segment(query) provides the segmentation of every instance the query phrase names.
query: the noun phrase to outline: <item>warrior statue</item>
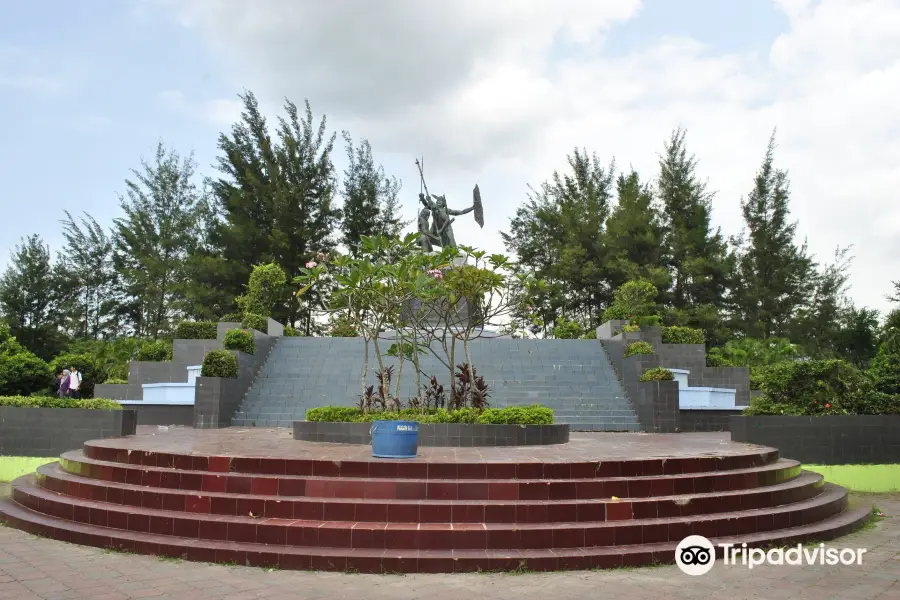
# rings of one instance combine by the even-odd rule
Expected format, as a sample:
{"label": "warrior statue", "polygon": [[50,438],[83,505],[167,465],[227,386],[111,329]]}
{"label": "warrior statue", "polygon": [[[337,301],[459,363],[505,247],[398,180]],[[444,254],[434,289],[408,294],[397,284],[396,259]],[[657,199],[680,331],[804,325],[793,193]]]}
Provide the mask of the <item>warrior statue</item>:
{"label": "warrior statue", "polygon": [[479,187],[476,185],[473,191],[473,205],[463,210],[448,209],[445,195],[432,195],[427,191],[421,164],[417,158],[416,164],[419,169],[422,185],[424,192],[419,194],[419,199],[424,207],[420,212],[418,218],[418,230],[420,234],[420,243],[423,250],[428,252],[432,251],[434,246],[447,247],[453,247],[457,246],[451,223],[455,221],[451,216],[460,216],[474,211],[475,221],[483,228],[483,209]]}

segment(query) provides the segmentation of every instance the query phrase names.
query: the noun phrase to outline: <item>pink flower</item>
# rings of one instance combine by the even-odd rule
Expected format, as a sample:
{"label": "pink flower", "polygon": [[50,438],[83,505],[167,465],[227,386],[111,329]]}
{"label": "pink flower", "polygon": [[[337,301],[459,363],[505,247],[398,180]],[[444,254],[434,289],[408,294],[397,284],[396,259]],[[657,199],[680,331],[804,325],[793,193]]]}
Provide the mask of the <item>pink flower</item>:
{"label": "pink flower", "polygon": [[318,252],[316,256],[316,259],[321,262],[326,262],[330,254],[322,252]]}
{"label": "pink flower", "polygon": [[317,266],[317,263],[314,261],[308,261],[305,266],[309,269],[313,268]]}
{"label": "pink flower", "polygon": [[438,279],[442,279],[443,277],[443,272],[439,269],[433,269],[426,272],[431,275],[435,278]]}

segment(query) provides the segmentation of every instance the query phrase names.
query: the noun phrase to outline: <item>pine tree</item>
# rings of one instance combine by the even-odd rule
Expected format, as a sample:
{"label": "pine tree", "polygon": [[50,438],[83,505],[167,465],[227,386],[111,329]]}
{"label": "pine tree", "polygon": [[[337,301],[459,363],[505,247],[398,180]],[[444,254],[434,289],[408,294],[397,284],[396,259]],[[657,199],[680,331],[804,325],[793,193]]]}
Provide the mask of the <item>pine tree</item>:
{"label": "pine tree", "polygon": [[198,216],[201,194],[193,180],[196,166],[191,156],[183,161],[177,153],[166,151],[161,142],[157,147],[153,162],[142,161],[142,170],[132,170],[134,180],[126,180],[126,194],[119,199],[124,216],[114,219],[113,236],[115,249],[114,264],[121,277],[122,290],[127,299],[123,309],[135,334],[156,339],[170,331],[176,321],[184,315],[185,288],[189,283],[186,264],[197,238]]}
{"label": "pine tree", "polygon": [[389,236],[398,235],[406,224],[399,217],[399,198],[400,182],[395,178],[386,176],[383,167],[375,164],[370,144],[365,138],[355,148],[349,132],[343,132],[348,162],[348,166],[344,172],[341,193],[343,197],[343,206],[341,227],[343,244],[349,249],[352,254],[356,255],[361,235],[370,236],[378,234]]}
{"label": "pine tree", "polygon": [[[757,173],[751,193],[741,203],[747,233],[735,241],[736,249],[737,277],[734,299],[736,315],[745,335],[764,338],[787,335],[794,318],[812,291],[813,263],[807,254],[805,244],[797,246],[795,239],[797,223],[789,221],[789,209],[790,193],[787,172],[774,167],[775,133],[770,138],[762,165]],[[819,308],[815,311],[828,310],[836,313],[837,307],[830,308],[823,305],[835,297],[839,278],[832,277],[820,283],[832,285],[832,289],[820,289]]]}
{"label": "pine tree", "polygon": [[11,254],[11,261],[0,281],[0,311],[12,335],[27,349],[45,360],[49,360],[61,350],[66,340],[60,329],[64,321],[63,306],[69,293],[72,274],[68,272],[66,265],[60,262],[53,263],[50,250],[37,234],[24,237]]}
{"label": "pine tree", "polygon": [[720,231],[712,229],[711,218],[713,193],[709,192],[705,182],[701,181],[696,172],[698,163],[696,158],[688,153],[685,140],[686,132],[682,129],[676,129],[664,146],[664,152],[659,161],[660,170],[657,185],[657,195],[662,203],[666,250],[672,282],[671,305],[677,310],[701,310],[704,305],[721,305],[729,278],[726,243]]}
{"label": "pine tree", "polygon": [[77,222],[67,210],[66,219],[61,222],[66,245],[62,251],[72,277],[70,281],[73,293],[72,300],[66,310],[70,323],[69,327],[78,339],[97,339],[114,336],[119,329],[115,318],[116,300],[114,296],[114,285],[116,274],[113,268],[113,243],[106,231],[92,216],[86,213]]}
{"label": "pine tree", "polygon": [[628,281],[642,279],[650,281],[661,292],[660,301],[670,284],[669,276],[666,270],[666,259],[663,241],[664,231],[659,210],[655,205],[650,187],[641,182],[639,175],[633,169],[628,175],[621,174],[617,181],[617,203],[607,222],[606,233],[606,242],[609,259],[609,284],[615,290]]}

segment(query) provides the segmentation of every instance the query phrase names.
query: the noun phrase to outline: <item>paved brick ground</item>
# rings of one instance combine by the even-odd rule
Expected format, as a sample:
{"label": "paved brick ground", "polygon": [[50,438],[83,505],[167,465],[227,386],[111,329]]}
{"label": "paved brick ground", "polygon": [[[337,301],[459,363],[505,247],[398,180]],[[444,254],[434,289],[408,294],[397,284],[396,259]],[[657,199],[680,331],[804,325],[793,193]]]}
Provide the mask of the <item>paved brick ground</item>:
{"label": "paved brick ground", "polygon": [[836,547],[868,548],[862,567],[773,567],[767,566],[755,568],[716,566],[707,576],[690,578],[673,566],[627,570],[514,575],[506,574],[381,576],[277,571],[199,564],[108,552],[37,538],[6,527],[0,527],[0,600],[123,600],[143,598],[165,600],[335,599],[374,599],[407,600],[431,598],[447,600],[550,598],[556,600],[604,598],[619,600],[700,598],[822,600],[900,600],[900,495],[860,498],[883,509],[888,517],[870,528],[832,543]]}

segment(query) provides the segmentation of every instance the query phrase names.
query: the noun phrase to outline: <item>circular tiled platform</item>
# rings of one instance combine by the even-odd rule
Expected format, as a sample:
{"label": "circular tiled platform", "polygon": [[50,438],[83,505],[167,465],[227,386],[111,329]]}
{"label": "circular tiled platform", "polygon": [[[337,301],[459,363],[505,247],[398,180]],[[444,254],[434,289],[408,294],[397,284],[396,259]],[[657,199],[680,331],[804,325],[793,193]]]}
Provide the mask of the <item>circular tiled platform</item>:
{"label": "circular tiled platform", "polygon": [[676,544],[689,534],[761,546],[803,539],[829,539],[853,529],[868,512],[848,510],[846,490],[825,484],[819,475],[803,472],[796,461],[780,459],[775,449],[732,443],[715,434],[573,434],[568,444],[509,448],[422,448],[413,460],[374,460],[368,447],[295,441],[287,430],[174,430],[86,443],[84,450],[66,453],[60,462],[14,482],[12,499],[0,504],[0,512],[10,524],[34,533],[78,543],[200,560],[270,566],[375,572],[441,572],[527,568],[539,570],[633,565],[672,560]]}

